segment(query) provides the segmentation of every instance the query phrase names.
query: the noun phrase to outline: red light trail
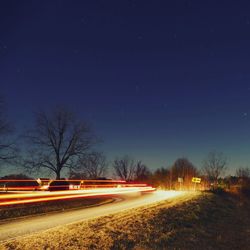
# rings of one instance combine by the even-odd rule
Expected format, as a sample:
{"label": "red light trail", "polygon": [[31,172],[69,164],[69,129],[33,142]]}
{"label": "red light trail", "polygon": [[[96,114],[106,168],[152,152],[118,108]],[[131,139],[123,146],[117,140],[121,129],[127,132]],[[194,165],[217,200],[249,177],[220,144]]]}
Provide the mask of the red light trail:
{"label": "red light trail", "polygon": [[[0,207],[6,206],[44,202],[59,200],[66,200],[80,198],[84,198],[110,196],[133,193],[140,192],[151,192],[156,190],[152,187],[146,184],[132,183],[126,183],[125,181],[103,180],[67,180],[68,183],[73,183],[80,182],[76,189],[74,185],[70,188],[71,185],[65,186],[57,185],[52,188],[64,188],[69,190],[57,191],[50,192],[48,191],[41,191],[43,186],[38,187],[36,186],[20,186],[2,187],[0,190],[7,192],[0,195]],[[25,183],[34,182],[34,180],[0,180],[0,183]],[[56,180],[58,183],[66,181],[64,180]],[[51,179],[50,183],[54,182]],[[36,188],[36,191],[33,189]]]}

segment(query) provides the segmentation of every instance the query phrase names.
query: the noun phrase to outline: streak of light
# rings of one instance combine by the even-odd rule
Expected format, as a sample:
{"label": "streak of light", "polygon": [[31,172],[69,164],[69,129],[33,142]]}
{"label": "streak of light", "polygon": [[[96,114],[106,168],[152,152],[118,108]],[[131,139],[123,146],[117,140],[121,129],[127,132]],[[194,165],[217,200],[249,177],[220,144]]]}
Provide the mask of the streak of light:
{"label": "streak of light", "polygon": [[[58,200],[64,200],[68,199],[89,197],[104,196],[117,195],[133,193],[140,192],[145,192],[154,191],[155,189],[151,187],[137,187],[131,188],[133,187],[129,188],[123,188],[101,189],[86,190],[64,191],[59,191],[51,193],[43,192],[28,194],[24,193],[19,194],[15,194],[1,195],[0,198],[0,206],[16,205],[21,204],[31,203],[44,202]],[[11,199],[12,200],[7,201],[5,200],[7,199]],[[18,200],[13,200],[13,199],[17,199]]]}
{"label": "streak of light", "polygon": [[[66,182],[64,181],[71,182],[82,182],[86,183],[91,182],[103,183],[107,182],[114,183],[126,183],[126,181],[122,180],[91,180],[87,179],[89,180],[78,179],[74,180],[76,179],[68,179],[62,180],[64,179],[59,180],[55,180],[52,179],[48,180],[49,181]],[[38,180],[35,179],[0,179],[0,182],[34,182]]]}

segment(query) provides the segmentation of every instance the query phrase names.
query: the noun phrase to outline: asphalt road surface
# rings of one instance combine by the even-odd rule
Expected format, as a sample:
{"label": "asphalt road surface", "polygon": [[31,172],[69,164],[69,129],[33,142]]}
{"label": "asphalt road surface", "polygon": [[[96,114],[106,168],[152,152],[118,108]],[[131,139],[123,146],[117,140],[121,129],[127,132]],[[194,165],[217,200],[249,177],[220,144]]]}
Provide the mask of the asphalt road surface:
{"label": "asphalt road surface", "polygon": [[120,196],[120,198],[116,198],[114,202],[94,207],[66,211],[64,212],[53,213],[45,215],[41,215],[33,217],[28,217],[5,222],[1,222],[0,227],[0,241],[4,241],[26,235],[28,234],[45,230],[55,227],[91,219],[120,212],[129,209],[151,204],[157,202],[171,198],[178,197],[182,196],[186,194],[185,192],[163,191],[157,191],[155,192],[141,195],[137,194],[131,194]]}

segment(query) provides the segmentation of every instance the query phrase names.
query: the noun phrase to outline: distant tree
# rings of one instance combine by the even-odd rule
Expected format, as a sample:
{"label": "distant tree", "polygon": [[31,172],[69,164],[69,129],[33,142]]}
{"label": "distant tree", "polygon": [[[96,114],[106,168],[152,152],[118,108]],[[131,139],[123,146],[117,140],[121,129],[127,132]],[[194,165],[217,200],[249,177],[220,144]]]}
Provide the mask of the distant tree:
{"label": "distant tree", "polygon": [[11,141],[10,137],[13,131],[13,130],[10,124],[7,119],[5,109],[6,111],[6,109],[3,97],[0,96],[0,165],[2,165],[8,163],[9,163],[17,157],[17,148],[14,142]]}
{"label": "distant tree", "polygon": [[155,171],[152,176],[152,183],[155,187],[159,187],[165,189],[171,189],[172,187],[171,171],[167,168],[163,168],[163,167],[156,170]]}
{"label": "distant tree", "polygon": [[178,158],[174,163],[170,170],[171,172],[173,182],[177,185],[178,179],[178,178],[182,178],[183,180],[183,186],[187,188],[189,188],[192,184],[191,180],[193,179],[191,178],[197,176],[198,171],[197,170],[195,166],[186,158]]}
{"label": "distant tree", "polygon": [[92,152],[89,154],[87,154],[80,158],[79,162],[79,166],[77,170],[80,175],[83,176],[88,179],[97,179],[103,177],[104,177],[107,172],[108,166],[106,158],[103,153],[97,152]]}
{"label": "distant tree", "polygon": [[79,163],[79,159],[85,155],[96,141],[89,126],[85,122],[77,120],[74,114],[63,107],[59,107],[48,113],[43,111],[35,113],[35,122],[34,129],[30,130],[26,135],[29,149],[28,155],[24,161],[24,166],[31,170],[47,169],[55,173],[57,179],[60,179],[62,169],[69,168],[73,169],[77,167],[77,163]]}
{"label": "distant tree", "polygon": [[227,189],[229,190],[233,187],[235,187],[238,183],[239,185],[239,178],[236,176],[232,176],[228,175],[230,176],[226,176],[223,180]]}
{"label": "distant tree", "polygon": [[213,151],[209,153],[207,157],[204,161],[203,164],[203,170],[205,174],[208,178],[211,181],[216,185],[217,185],[219,177],[222,175],[225,170],[227,166],[227,160],[223,153]]}
{"label": "distant tree", "polygon": [[70,168],[69,175],[69,179],[74,180],[83,180],[88,179],[88,176],[87,178],[86,173],[79,171],[71,169]]}
{"label": "distant tree", "polygon": [[122,179],[123,180],[130,181],[134,179],[134,175],[136,166],[134,160],[130,158],[130,157],[126,155],[121,158],[116,158],[113,163],[113,167],[115,172],[115,175]]}
{"label": "distant tree", "polygon": [[250,194],[250,168],[246,167],[244,168],[238,168],[236,171],[236,175],[238,178],[238,184],[239,184],[244,188],[248,187],[248,191]]}
{"label": "distant tree", "polygon": [[140,161],[139,160],[136,164],[134,171],[134,180],[139,181],[144,181],[148,180],[151,175],[151,173],[148,167]]}
{"label": "distant tree", "polygon": [[250,176],[250,168],[246,167],[244,168],[238,168],[236,171],[236,176],[240,178],[249,178]]}

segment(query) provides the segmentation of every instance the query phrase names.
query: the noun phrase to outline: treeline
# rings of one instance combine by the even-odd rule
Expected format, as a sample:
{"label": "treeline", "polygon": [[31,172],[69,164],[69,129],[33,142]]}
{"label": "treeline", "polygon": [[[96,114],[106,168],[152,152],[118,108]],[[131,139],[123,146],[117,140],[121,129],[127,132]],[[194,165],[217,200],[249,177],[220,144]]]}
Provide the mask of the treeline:
{"label": "treeline", "polygon": [[[89,124],[67,108],[61,106],[47,111],[39,111],[34,114],[34,121],[33,125],[19,136],[15,136],[15,132],[13,127],[8,121],[6,111],[6,106],[3,98],[0,98],[0,168],[5,168],[5,172],[8,172],[8,166],[14,166],[23,170],[23,173],[32,174],[37,177],[45,170],[50,173],[54,173],[56,179],[60,179],[63,173],[65,177],[76,179],[94,179],[103,178],[110,176],[128,181],[137,181],[146,182],[158,187],[169,189],[191,189],[195,185],[192,181],[192,177],[202,177],[203,188],[213,185],[215,187],[219,184],[219,180],[225,172],[227,165],[226,157],[221,153],[215,151],[208,154],[203,163],[202,168],[198,169],[193,163],[186,158],[179,158],[169,167],[163,167],[153,171],[141,160],[135,160],[131,157],[127,155],[118,157],[111,162],[109,162],[103,152],[96,151],[96,146],[100,141]],[[246,170],[238,169],[238,175],[246,174]]]}

